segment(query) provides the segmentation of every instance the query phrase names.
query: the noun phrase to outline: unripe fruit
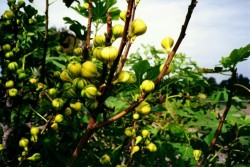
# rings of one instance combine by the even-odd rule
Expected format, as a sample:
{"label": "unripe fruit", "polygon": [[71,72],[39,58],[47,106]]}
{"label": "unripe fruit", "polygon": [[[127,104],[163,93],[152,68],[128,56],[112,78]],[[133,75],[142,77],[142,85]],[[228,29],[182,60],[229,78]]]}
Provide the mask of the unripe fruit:
{"label": "unripe fruit", "polygon": [[[166,71],[165,75],[167,75],[171,72],[172,68],[172,64],[171,66],[170,64]],[[159,69],[160,73],[161,72],[165,64],[161,64],[160,68]]]}
{"label": "unripe fruit", "polygon": [[97,70],[97,68],[95,64],[96,63],[94,63],[91,61],[87,61],[83,63],[81,69],[81,76],[85,77],[86,78],[92,78],[99,77],[100,75]]}
{"label": "unripe fruit", "polygon": [[200,157],[202,153],[202,151],[200,150],[194,150],[193,153],[193,155],[196,161],[199,161]]}
{"label": "unripe fruit", "polygon": [[69,70],[67,69],[66,69],[62,71],[60,75],[60,79],[65,82],[72,82],[73,81],[73,77]]}
{"label": "unripe fruit", "polygon": [[84,9],[88,9],[89,7],[89,3],[84,3],[83,6]]}
{"label": "unripe fruit", "polygon": [[34,153],[33,155],[27,158],[27,160],[33,161],[37,161],[41,159],[41,157],[40,153]]}
{"label": "unripe fruit", "polygon": [[60,71],[56,71],[55,70],[54,75],[56,78],[60,78],[61,71],[60,73]]}
{"label": "unripe fruit", "polygon": [[131,128],[132,127],[127,127],[124,132],[124,133],[127,137],[131,137],[135,136],[135,129]]}
{"label": "unripe fruit", "polygon": [[13,19],[15,16],[15,14],[10,10],[6,10],[3,15],[3,18],[9,20]]}
{"label": "unripe fruit", "polygon": [[93,43],[95,47],[104,47],[106,44],[106,39],[105,35],[98,35],[94,38]]}
{"label": "unripe fruit", "polygon": [[38,80],[35,78],[30,78],[29,81],[32,85],[33,84],[37,83]]}
{"label": "unripe fruit", "polygon": [[73,98],[78,96],[74,89],[73,88],[69,88],[66,93],[67,97],[69,98]]}
{"label": "unripe fruit", "polygon": [[141,19],[135,19],[131,24],[129,35],[129,37],[132,37],[130,38],[137,36],[143,35],[146,31],[147,30],[147,26],[143,20]]}
{"label": "unripe fruit", "polygon": [[150,103],[148,103],[144,101],[140,103],[135,109],[135,111],[141,113],[145,115],[149,113],[150,113],[151,109],[150,105],[148,104]]}
{"label": "unripe fruit", "polygon": [[78,56],[81,56],[83,52],[83,49],[79,47],[77,49],[76,47],[73,51],[74,54]]}
{"label": "unripe fruit", "polygon": [[30,141],[26,138],[21,138],[21,140],[19,142],[19,146],[24,148],[28,146],[29,142]]}
{"label": "unripe fruit", "polygon": [[59,109],[58,110],[62,108],[64,104],[64,101],[60,98],[54,98],[56,99],[52,100],[52,105],[55,109]]}
{"label": "unripe fruit", "polygon": [[140,150],[140,147],[136,145],[135,147],[134,145],[132,152],[131,153],[132,155]]}
{"label": "unripe fruit", "polygon": [[82,97],[86,97],[90,99],[94,99],[97,97],[95,96],[100,96],[101,94],[102,93],[98,92],[97,88],[93,85],[87,85],[81,92]]}
{"label": "unripe fruit", "polygon": [[12,88],[14,85],[14,81],[12,80],[10,80],[6,82],[5,85],[6,88]]}
{"label": "unripe fruit", "polygon": [[26,78],[27,76],[28,75],[24,72],[22,72],[18,74],[18,79],[20,79],[21,80]]}
{"label": "unripe fruit", "polygon": [[38,135],[39,131],[39,128],[37,127],[31,127],[30,131],[31,135],[35,135],[34,136]]}
{"label": "unripe fruit", "polygon": [[67,107],[64,112],[63,114],[67,116],[71,115],[72,113],[72,111],[70,107]]}
{"label": "unripe fruit", "polygon": [[21,8],[25,6],[25,1],[23,0],[18,0],[17,5],[20,9]]}
{"label": "unripe fruit", "polygon": [[12,71],[16,71],[18,69],[18,65],[17,62],[10,62],[8,65],[8,69]]}
{"label": "unripe fruit", "polygon": [[136,81],[136,77],[134,73],[126,71],[121,71],[118,75],[118,77],[112,82],[113,84],[122,83],[134,83]]}
{"label": "unripe fruit", "polygon": [[68,69],[70,73],[74,75],[74,77],[76,77],[80,76],[81,72],[81,64],[77,62],[73,61],[69,63],[67,67],[67,69]]}
{"label": "unripe fruit", "polygon": [[97,59],[102,61],[103,60],[102,57],[102,53],[101,55],[103,47],[95,47],[93,50],[93,56]]}
{"label": "unripe fruit", "polygon": [[2,46],[3,51],[5,52],[9,52],[11,49],[11,45],[10,44],[6,44]]}
{"label": "unripe fruit", "polygon": [[153,143],[151,143],[146,146],[146,147],[150,152],[154,152],[157,151],[157,148],[155,144]]}
{"label": "unripe fruit", "polygon": [[18,91],[16,88],[12,88],[8,90],[9,96],[14,97],[17,95]]}
{"label": "unripe fruit", "polygon": [[137,120],[138,118],[139,120],[139,115],[140,114],[137,113],[133,114],[133,119]]}
{"label": "unripe fruit", "polygon": [[63,121],[63,119],[64,119],[62,114],[57,114],[55,117],[54,121],[55,123],[59,123]]}
{"label": "unripe fruit", "polygon": [[102,54],[101,52],[102,61],[103,59],[108,65],[112,65],[114,61],[117,57],[118,55],[118,49],[116,47],[112,46],[107,46],[108,47],[104,47],[102,50]]}
{"label": "unripe fruit", "polygon": [[140,86],[140,90],[144,92],[145,93],[149,93],[154,90],[155,86],[154,82],[151,80],[144,80]]}
{"label": "unripe fruit", "polygon": [[15,54],[11,51],[10,51],[6,53],[5,52],[5,57],[8,58],[15,56],[13,55]]}
{"label": "unripe fruit", "polygon": [[122,37],[123,35],[124,30],[124,26],[119,24],[117,24],[113,26],[112,29],[112,36],[111,40],[112,42],[116,40],[118,38]]}
{"label": "unripe fruit", "polygon": [[78,101],[75,103],[70,103],[70,108],[71,108],[77,111],[80,111],[82,107],[82,103]]}
{"label": "unripe fruit", "polygon": [[174,41],[171,37],[170,37],[166,37],[161,41],[161,45],[167,52],[168,54],[171,50],[172,45],[173,47]]}
{"label": "unripe fruit", "polygon": [[90,110],[94,110],[98,107],[98,103],[99,104],[97,100],[89,100],[85,102],[85,106]]}
{"label": "unripe fruit", "polygon": [[73,81],[72,87],[77,91],[80,90],[82,90],[87,84],[86,80],[82,78],[75,78]]}
{"label": "unripe fruit", "polygon": [[106,154],[102,156],[99,161],[100,161],[100,163],[104,165],[107,164],[111,164],[110,159],[110,157]]}
{"label": "unripe fruit", "polygon": [[53,123],[51,126],[52,129],[56,131],[58,130],[58,124],[57,123]]}
{"label": "unripe fruit", "polygon": [[127,11],[125,10],[123,11],[121,11],[119,17],[120,15],[120,17],[125,23],[126,19]]}
{"label": "unripe fruit", "polygon": [[146,139],[144,143],[145,146],[147,146],[151,143],[149,139]]}
{"label": "unripe fruit", "polygon": [[57,89],[55,88],[50,88],[48,91],[48,93],[50,96],[55,97],[57,94]]}
{"label": "unripe fruit", "polygon": [[143,131],[142,129],[142,134],[143,138],[144,138],[148,137],[149,133],[149,131],[145,129]]}
{"label": "unripe fruit", "polygon": [[142,140],[142,136],[137,136],[136,139],[135,143],[136,145]]}

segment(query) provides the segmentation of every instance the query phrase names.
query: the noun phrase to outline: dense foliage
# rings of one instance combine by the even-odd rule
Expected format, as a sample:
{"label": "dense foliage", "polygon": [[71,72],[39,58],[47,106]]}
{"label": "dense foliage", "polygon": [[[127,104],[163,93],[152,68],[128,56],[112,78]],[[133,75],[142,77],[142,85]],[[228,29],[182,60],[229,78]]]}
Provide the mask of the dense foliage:
{"label": "dense foliage", "polygon": [[[250,55],[250,44],[238,49],[234,49],[228,57],[223,57],[220,62],[221,66],[213,69],[202,68],[183,53],[175,53],[179,47],[173,47],[174,41],[171,37],[164,37],[161,42],[163,49],[148,45],[144,45],[134,53],[128,54],[130,48],[134,41],[146,32],[147,27],[143,20],[134,18],[136,7],[140,7],[139,1],[128,0],[128,7],[131,11],[122,11],[116,6],[116,0],[101,1],[97,0],[84,1],[71,8],[87,19],[86,25],[66,16],[65,21],[74,35],[68,35],[48,27],[49,15],[39,15],[37,10],[22,0],[8,0],[9,8],[1,15],[0,24],[0,65],[2,70],[0,80],[0,123],[1,127],[0,166],[93,166],[177,166],[245,166],[250,164],[250,118],[241,110],[247,107],[242,98],[249,99],[249,80],[237,76],[237,63],[246,60]],[[217,85],[205,78],[203,73],[225,73],[232,76],[229,80]],[[105,25],[107,29],[106,33],[101,33],[100,28]],[[124,20],[124,25],[116,24],[117,19]],[[189,9],[195,7],[196,1],[192,1]],[[66,1],[68,7],[72,1]],[[120,41],[119,47],[114,43]]]}

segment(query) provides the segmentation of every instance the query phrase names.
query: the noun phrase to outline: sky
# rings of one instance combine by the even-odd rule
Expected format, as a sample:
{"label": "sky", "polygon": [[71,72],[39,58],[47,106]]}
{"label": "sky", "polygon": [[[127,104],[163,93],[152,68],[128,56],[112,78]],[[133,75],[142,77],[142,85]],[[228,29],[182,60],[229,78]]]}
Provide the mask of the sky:
{"label": "sky", "polygon": [[[219,64],[220,59],[229,55],[232,50],[245,46],[250,43],[250,0],[198,0],[186,32],[186,35],[181,45],[178,50],[178,53],[184,53],[194,61],[196,61],[199,66],[207,68],[212,68]],[[188,9],[191,0],[141,0],[137,8],[135,18],[140,18],[144,20],[148,27],[146,33],[142,36],[138,37],[132,46],[131,52],[135,51],[143,44],[153,45],[157,48],[161,49],[161,40],[167,36],[171,36],[176,41],[178,37]],[[87,25],[87,21],[73,10],[65,6],[62,0],[50,0],[50,3],[55,2],[50,5],[50,10],[49,14],[50,20],[50,26],[54,26],[59,28],[64,27],[68,27],[63,20],[65,16],[69,17]],[[237,67],[239,74],[243,74],[243,76],[250,78],[250,58],[247,61],[239,63]],[[43,14],[45,10],[45,0],[34,0],[34,6]],[[126,0],[117,0],[118,2],[116,6],[121,10],[126,10]],[[7,8],[6,4],[7,0],[0,0],[0,14]],[[219,81],[227,78],[228,77],[217,74],[211,76],[215,77]]]}

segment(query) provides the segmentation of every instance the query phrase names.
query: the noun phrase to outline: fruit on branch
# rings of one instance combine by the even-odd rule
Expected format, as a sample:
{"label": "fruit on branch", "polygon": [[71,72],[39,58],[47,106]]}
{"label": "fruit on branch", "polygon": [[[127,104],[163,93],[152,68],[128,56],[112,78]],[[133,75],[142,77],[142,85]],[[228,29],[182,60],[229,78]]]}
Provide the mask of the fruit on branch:
{"label": "fruit on branch", "polygon": [[31,127],[30,131],[31,135],[34,135],[35,136],[39,134],[39,128],[37,127]]}
{"label": "fruit on branch", "polygon": [[[172,65],[169,65],[169,66],[166,71],[165,75],[168,75],[170,73],[172,69]],[[159,71],[161,72],[165,64],[161,64],[160,68],[159,66]]]}
{"label": "fruit on branch", "polygon": [[9,96],[14,97],[17,95],[18,91],[16,88],[12,88],[8,90]]}
{"label": "fruit on branch", "polygon": [[125,23],[126,19],[127,11],[125,10],[123,11],[121,11],[119,17],[120,15],[120,17]]}
{"label": "fruit on branch", "polygon": [[140,114],[137,113],[133,114],[133,119],[137,120],[138,118],[139,120],[139,115]]}
{"label": "fruit on branch", "polygon": [[153,91],[155,87],[155,85],[153,81],[151,80],[145,80],[141,83],[140,87],[140,90],[144,93],[149,93]]}
{"label": "fruit on branch", "polygon": [[58,92],[56,88],[51,88],[48,90],[48,94],[52,97],[55,97],[56,96]]}
{"label": "fruit on branch", "polygon": [[87,85],[87,81],[85,79],[81,78],[75,78],[73,81],[72,88],[73,86],[74,90],[79,91],[77,90],[81,90]]}
{"label": "fruit on branch", "polygon": [[102,61],[102,57],[101,54],[103,47],[95,47],[93,50],[93,56],[97,59]]}
{"label": "fruit on branch", "polygon": [[106,44],[106,39],[105,35],[99,35],[95,36],[95,37],[93,41],[94,47],[104,47]]}
{"label": "fruit on branch", "polygon": [[66,96],[69,98],[73,98],[79,96],[77,94],[73,88],[69,88],[66,93]]}
{"label": "fruit on branch", "polygon": [[3,51],[5,52],[9,52],[11,49],[11,45],[10,44],[6,44],[2,46]]}
{"label": "fruit on branch", "polygon": [[40,153],[34,153],[33,155],[27,158],[27,160],[33,161],[37,161],[41,159],[41,157]]}
{"label": "fruit on branch", "polygon": [[76,111],[80,111],[82,107],[82,103],[78,101],[75,103],[70,103],[70,108],[74,109]]}
{"label": "fruit on branch", "polygon": [[149,133],[149,131],[145,129],[143,130],[142,131],[142,137],[144,138],[148,137]]}
{"label": "fruit on branch", "polygon": [[63,107],[64,103],[64,101],[60,98],[56,98],[52,100],[52,105],[55,109],[59,110]]}
{"label": "fruit on branch", "polygon": [[21,80],[26,78],[27,76],[28,75],[24,72],[22,72],[18,74],[18,79],[20,79]]}
{"label": "fruit on branch", "polygon": [[19,146],[24,148],[28,148],[27,147],[29,143],[29,140],[26,138],[21,138],[21,140],[19,142]]}
{"label": "fruit on branch", "polygon": [[135,143],[136,145],[142,140],[142,136],[137,136],[136,139]]}
{"label": "fruit on branch", "polygon": [[52,129],[56,131],[58,130],[58,124],[57,123],[53,123],[51,126]]}
{"label": "fruit on branch", "polygon": [[106,62],[108,65],[112,65],[115,59],[117,58],[118,54],[118,49],[116,47],[112,46],[106,46],[108,47],[104,47],[102,50],[101,54],[102,60]]}
{"label": "fruit on branch", "polygon": [[129,33],[129,37],[131,38],[136,37],[142,35],[146,32],[147,28],[147,26],[143,20],[142,19],[138,19],[138,18],[134,20],[133,21],[131,24]]}
{"label": "fruit on branch", "polygon": [[148,103],[144,101],[140,103],[135,109],[135,111],[145,115],[150,113],[151,109],[150,105],[148,104],[150,103]]}
{"label": "fruit on branch", "polygon": [[162,39],[161,44],[161,45],[167,52],[168,54],[171,50],[172,45],[173,47],[174,41],[171,37],[170,37],[166,37]]}
{"label": "fruit on branch", "polygon": [[16,71],[18,69],[18,65],[17,62],[10,62],[8,65],[8,69],[12,71]]}
{"label": "fruit on branch", "polygon": [[18,8],[21,8],[25,6],[25,1],[23,0],[18,0],[17,5]]}
{"label": "fruit on branch", "polygon": [[76,56],[81,56],[83,52],[83,49],[80,47],[78,47],[74,49],[73,52]]}
{"label": "fruit on branch", "polygon": [[13,55],[15,54],[11,51],[10,51],[6,53],[5,52],[5,57],[8,58],[15,56]]}
{"label": "fruit on branch", "polygon": [[132,150],[131,155],[132,155],[140,150],[140,147],[136,145],[135,145]]}
{"label": "fruit on branch", "polygon": [[141,0],[136,0],[135,3],[135,5],[138,5],[140,1]]}
{"label": "fruit on branch", "polygon": [[102,93],[98,92],[97,87],[96,89],[95,85],[89,84],[91,85],[87,85],[81,92],[81,96],[84,97],[85,97],[89,99],[96,99],[96,96],[100,96],[101,94]]}
{"label": "fruit on branch", "polygon": [[97,68],[95,64],[96,63],[94,63],[91,61],[87,61],[83,63],[81,69],[81,76],[87,78],[92,78],[99,77],[100,75],[97,70]]}
{"label": "fruit on branch", "polygon": [[146,147],[150,152],[154,152],[157,151],[157,148],[155,144],[151,142],[152,143],[149,143]]}
{"label": "fruit on branch", "polygon": [[113,42],[118,38],[122,37],[123,35],[124,30],[124,26],[120,24],[117,24],[113,26],[112,29],[112,36],[111,41]]}
{"label": "fruit on branch", "polygon": [[113,84],[122,83],[132,83],[136,82],[136,77],[134,73],[127,71],[121,71],[118,75],[118,77],[112,82]]}
{"label": "fruit on branch", "polygon": [[60,79],[65,82],[71,82],[72,83],[73,81],[73,77],[69,70],[68,69],[64,69],[61,73],[60,75]]}
{"label": "fruit on branch", "polygon": [[57,123],[61,123],[63,120],[64,119],[62,114],[57,114],[54,119],[54,122]]}
{"label": "fruit on branch", "polygon": [[72,111],[70,107],[67,107],[64,112],[63,114],[67,116],[71,115],[72,113]]}
{"label": "fruit on branch", "polygon": [[70,73],[74,75],[74,77],[76,77],[80,76],[81,72],[81,64],[80,63],[75,61],[71,61],[67,66],[67,70],[68,69]]}
{"label": "fruit on branch", "polygon": [[130,127],[127,127],[124,132],[124,134],[128,137],[134,137],[136,133],[135,129]]}
{"label": "fruit on branch", "polygon": [[2,16],[4,19],[10,20],[14,18],[15,16],[14,12],[10,10],[6,10]]}
{"label": "fruit on branch", "polygon": [[99,103],[98,104],[98,100],[88,100],[85,102],[85,106],[90,110],[95,110],[97,108]]}
{"label": "fruit on branch", "polygon": [[82,7],[85,9],[88,9],[89,7],[89,3],[84,3]]}
{"label": "fruit on branch", "polygon": [[101,164],[106,165],[104,164],[108,165],[106,164],[111,164],[109,155],[106,154],[102,156],[99,160]]}
{"label": "fruit on branch", "polygon": [[12,88],[14,85],[14,81],[12,80],[10,80],[6,82],[5,85],[6,88]]}
{"label": "fruit on branch", "polygon": [[193,153],[193,155],[196,161],[199,161],[200,157],[202,153],[202,151],[200,150],[194,150]]}

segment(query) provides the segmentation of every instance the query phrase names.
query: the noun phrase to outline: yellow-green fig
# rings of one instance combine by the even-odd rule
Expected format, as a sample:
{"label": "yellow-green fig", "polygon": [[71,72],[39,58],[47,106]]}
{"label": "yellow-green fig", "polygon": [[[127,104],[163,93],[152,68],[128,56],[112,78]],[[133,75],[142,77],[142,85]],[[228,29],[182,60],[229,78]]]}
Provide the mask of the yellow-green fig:
{"label": "yellow-green fig", "polygon": [[28,146],[29,142],[30,141],[26,138],[21,138],[21,140],[19,142],[19,146],[24,148]]}
{"label": "yellow-green fig", "polygon": [[142,137],[144,138],[148,137],[149,133],[149,131],[145,129],[143,130],[142,131]]}
{"label": "yellow-green fig", "polygon": [[10,80],[6,82],[5,85],[6,88],[12,88],[14,85],[14,81],[12,80]]}
{"label": "yellow-green fig", "polygon": [[118,38],[122,37],[123,35],[124,30],[124,26],[120,24],[117,24],[113,26],[112,29],[112,36],[111,40],[112,42],[116,40]]}
{"label": "yellow-green fig", "polygon": [[52,124],[51,127],[53,130],[57,131],[58,129],[58,122],[57,124],[56,122]]}
{"label": "yellow-green fig", "polygon": [[54,119],[54,120],[55,123],[59,123],[63,121],[63,119],[64,119],[62,114],[57,114]]}
{"label": "yellow-green fig", "polygon": [[101,55],[103,47],[95,47],[93,50],[93,56],[97,59],[102,61],[103,60],[102,57],[102,53]]}
{"label": "yellow-green fig", "polygon": [[155,85],[153,81],[151,80],[145,80],[141,83],[140,88],[140,90],[144,92],[145,93],[149,93],[153,91],[155,87]]}
{"label": "yellow-green fig", "polygon": [[147,26],[143,20],[138,18],[138,19],[133,20],[133,23],[132,21],[129,33],[129,37],[132,37],[130,38],[142,35],[146,32],[147,28]]}
{"label": "yellow-green fig", "polygon": [[98,100],[90,100],[92,99],[88,100],[85,102],[85,106],[90,110],[95,110],[98,106],[99,102],[98,104]]}
{"label": "yellow-green fig", "polygon": [[95,38],[93,39],[93,43],[95,47],[104,47],[106,44],[106,39],[105,35],[99,35],[95,36]]}
{"label": "yellow-green fig", "polygon": [[15,16],[14,12],[10,10],[6,10],[3,15],[3,19],[4,18],[8,20],[10,20],[14,18]]}
{"label": "yellow-green fig", "polygon": [[142,140],[142,136],[137,136],[136,139],[135,143],[136,145]]}
{"label": "yellow-green fig", "polygon": [[37,127],[31,127],[30,131],[31,135],[38,135],[39,133],[39,128]]}
{"label": "yellow-green fig", "polygon": [[140,117],[138,113],[134,113],[133,115],[133,119],[137,120],[138,118],[139,120],[139,116]]}
{"label": "yellow-green fig", "polygon": [[8,65],[8,69],[12,71],[16,71],[18,69],[18,65],[17,62],[10,62]]}
{"label": "yellow-green fig", "polygon": [[70,107],[67,107],[64,112],[63,114],[67,116],[71,115],[72,113],[72,111]]}
{"label": "yellow-green fig", "polygon": [[127,11],[125,10],[123,11],[121,11],[119,17],[120,15],[120,17],[125,23],[126,19]]}
{"label": "yellow-green fig", "polygon": [[82,107],[82,103],[79,101],[78,101],[74,103],[70,103],[70,108],[71,108],[77,111],[80,111]]}
{"label": "yellow-green fig", "polygon": [[157,151],[157,148],[155,144],[153,143],[149,143],[146,147],[150,152],[154,152]]}
{"label": "yellow-green fig", "polygon": [[81,64],[80,63],[75,61],[71,61],[67,66],[67,70],[68,69],[70,73],[74,75],[74,77],[76,77],[80,76],[81,72]]}
{"label": "yellow-green fig", "polygon": [[[166,71],[165,75],[167,75],[171,72],[172,68],[172,64],[171,66],[170,64]],[[161,64],[160,68],[159,66],[159,71],[163,71],[162,70],[165,64]]]}
{"label": "yellow-green fig", "polygon": [[77,56],[81,56],[83,52],[83,49],[80,47],[76,47],[78,48],[74,48],[73,53]]}
{"label": "yellow-green fig", "polygon": [[97,70],[97,68],[95,64],[96,63],[94,63],[91,61],[87,61],[83,63],[81,69],[81,76],[85,77],[86,78],[92,78],[99,77],[100,75]]}
{"label": "yellow-green fig", "polygon": [[72,87],[76,90],[76,91],[81,90],[87,85],[87,81],[85,79],[81,78],[75,78],[73,81]]}
{"label": "yellow-green fig", "polygon": [[6,53],[5,52],[5,57],[8,58],[15,56],[13,55],[15,54],[11,51],[10,51]]}
{"label": "yellow-green fig", "polygon": [[82,97],[86,97],[90,99],[96,99],[96,96],[100,96],[101,94],[94,85],[90,84],[91,85],[87,85],[81,92]]}
{"label": "yellow-green fig", "polygon": [[102,156],[99,160],[101,164],[106,165],[104,164],[108,165],[106,164],[111,164],[109,155],[106,154]]}
{"label": "yellow-green fig", "polygon": [[37,161],[41,159],[41,157],[40,153],[34,153],[33,155],[27,158],[27,160],[33,161]]}
{"label": "yellow-green fig", "polygon": [[51,88],[48,90],[48,94],[53,97],[55,97],[56,96],[58,91],[57,90],[56,88]]}
{"label": "yellow-green fig", "polygon": [[9,96],[14,97],[17,95],[18,91],[16,88],[12,88],[8,90]]}
{"label": "yellow-green fig", "polygon": [[65,82],[73,82],[73,77],[69,70],[68,69],[64,69],[61,73],[60,75],[60,79]]}
{"label": "yellow-green fig", "polygon": [[9,44],[4,44],[2,47],[3,51],[5,52],[9,52],[11,49],[11,45]]}
{"label": "yellow-green fig", "polygon": [[29,81],[31,84],[34,84],[38,82],[39,81],[35,78],[30,78]]}
{"label": "yellow-green fig", "polygon": [[140,150],[140,147],[136,145],[133,147],[131,154],[132,154],[132,155]]}
{"label": "yellow-green fig", "polygon": [[196,161],[199,161],[200,157],[202,153],[202,151],[200,150],[194,150],[193,153],[193,155]]}
{"label": "yellow-green fig", "polygon": [[103,59],[108,65],[112,65],[114,61],[117,57],[118,55],[118,49],[116,47],[112,46],[107,46],[108,47],[104,47],[102,50],[102,54],[101,52],[102,61]]}
{"label": "yellow-green fig", "polygon": [[150,105],[146,102],[144,101],[140,103],[135,109],[135,111],[145,115],[150,113],[151,109]]}
{"label": "yellow-green fig", "polygon": [[56,98],[52,100],[52,105],[55,109],[59,109],[58,110],[62,108],[64,104],[64,101],[60,98]]}
{"label": "yellow-green fig", "polygon": [[161,45],[167,52],[168,54],[171,50],[172,45],[173,47],[174,41],[171,37],[170,37],[166,37],[162,39],[164,40],[161,41]]}
{"label": "yellow-green fig", "polygon": [[131,76],[131,73],[127,71],[121,71],[118,75],[116,79],[111,83],[115,84],[120,83],[124,83],[128,82]]}

